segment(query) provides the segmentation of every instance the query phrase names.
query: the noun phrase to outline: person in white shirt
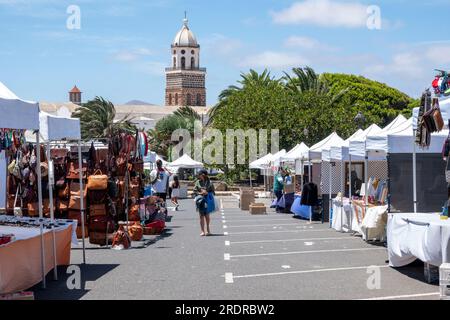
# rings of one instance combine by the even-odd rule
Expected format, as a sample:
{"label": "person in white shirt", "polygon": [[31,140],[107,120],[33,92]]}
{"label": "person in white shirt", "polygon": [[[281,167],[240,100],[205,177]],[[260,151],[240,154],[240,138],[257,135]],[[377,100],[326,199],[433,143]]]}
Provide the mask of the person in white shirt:
{"label": "person in white shirt", "polygon": [[156,181],[153,185],[153,190],[156,196],[160,198],[164,201],[166,201],[167,197],[168,190],[168,186],[170,174],[167,170],[163,168],[163,164],[161,160],[158,160],[156,163],[157,167],[156,172],[157,170],[157,177],[158,177]]}

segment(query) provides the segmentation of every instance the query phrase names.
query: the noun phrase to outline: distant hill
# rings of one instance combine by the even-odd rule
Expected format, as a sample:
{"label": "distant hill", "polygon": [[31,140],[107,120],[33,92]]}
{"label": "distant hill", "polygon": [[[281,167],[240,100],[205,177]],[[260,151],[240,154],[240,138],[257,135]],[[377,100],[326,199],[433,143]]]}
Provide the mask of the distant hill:
{"label": "distant hill", "polygon": [[144,105],[155,106],[155,104],[150,103],[138,100],[132,100],[124,104],[127,105]]}

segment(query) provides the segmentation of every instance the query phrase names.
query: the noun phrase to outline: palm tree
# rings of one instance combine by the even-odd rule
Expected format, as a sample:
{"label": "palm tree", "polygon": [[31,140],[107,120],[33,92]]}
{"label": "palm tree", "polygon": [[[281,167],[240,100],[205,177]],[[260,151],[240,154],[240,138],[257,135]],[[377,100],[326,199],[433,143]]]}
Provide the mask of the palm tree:
{"label": "palm tree", "polygon": [[293,93],[297,95],[301,95],[307,92],[313,92],[319,95],[327,96],[328,95],[330,96],[332,104],[342,97],[348,90],[348,89],[343,90],[333,96],[328,85],[324,80],[321,75],[318,75],[312,68],[308,66],[304,68],[293,68],[292,70],[294,77],[285,72],[285,76],[282,78],[285,82],[285,87]]}
{"label": "palm tree", "polygon": [[122,120],[115,121],[116,113],[114,104],[101,97],[97,97],[93,100],[89,101],[78,108],[72,115],[75,118],[80,118],[81,134],[83,139],[108,138],[120,132],[136,133],[136,127],[132,124],[132,120],[127,114]]}

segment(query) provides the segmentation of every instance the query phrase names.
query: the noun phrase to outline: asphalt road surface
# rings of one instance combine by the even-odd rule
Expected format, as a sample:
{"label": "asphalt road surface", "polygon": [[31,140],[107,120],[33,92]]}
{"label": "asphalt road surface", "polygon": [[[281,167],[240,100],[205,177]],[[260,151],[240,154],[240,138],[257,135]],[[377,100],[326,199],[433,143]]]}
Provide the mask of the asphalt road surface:
{"label": "asphalt road surface", "polygon": [[367,244],[359,237],[337,232],[329,228],[329,224],[314,223],[293,219],[291,215],[277,214],[272,211],[266,216],[253,216],[239,209],[235,198],[221,198],[223,209],[213,215],[212,228],[214,235],[210,237],[200,237],[199,220],[194,208],[193,200],[183,200],[179,211],[170,213],[174,216],[164,236],[151,238],[147,243],[136,243],[131,250],[117,251],[88,245],[86,265],[81,265],[82,255],[80,248],[73,248],[71,262],[81,267],[81,288],[68,290],[66,268],[59,268],[59,281],[52,281],[52,273],[48,275],[47,290],[42,290],[39,285],[33,288],[36,299],[73,299],[102,300],[106,299],[145,300],[245,300],[362,299],[439,299],[439,287],[424,282],[423,263],[398,269],[389,268],[387,262],[387,249],[381,244]]}

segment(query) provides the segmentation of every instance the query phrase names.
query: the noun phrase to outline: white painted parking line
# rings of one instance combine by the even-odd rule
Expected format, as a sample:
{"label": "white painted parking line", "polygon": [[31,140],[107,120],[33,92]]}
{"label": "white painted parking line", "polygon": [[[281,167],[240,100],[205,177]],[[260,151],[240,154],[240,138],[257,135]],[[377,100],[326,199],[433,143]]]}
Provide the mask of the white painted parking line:
{"label": "white painted parking line", "polygon": [[234,283],[233,274],[231,273],[225,273],[225,282],[226,284],[230,284]]}
{"label": "white painted parking line", "polygon": [[235,241],[231,242],[233,245],[238,244],[251,244],[262,243],[283,242],[289,242],[308,241],[312,240],[317,241],[326,241],[347,240],[357,240],[361,241],[361,238],[353,237],[338,237],[336,238],[308,238],[296,239],[276,240],[267,240],[247,241]]}
{"label": "white painted parking line", "polygon": [[326,232],[326,231],[330,232],[332,230],[328,229],[318,229],[316,230],[294,230],[276,231],[268,231],[242,232],[233,232],[229,234],[232,235],[251,234],[258,234],[277,233],[295,233],[314,232]]}
{"label": "white painted parking line", "polygon": [[[312,273],[331,272],[344,271],[359,270],[366,270],[371,267],[374,267],[372,266],[365,266],[361,267],[353,267],[339,268],[319,269],[311,270],[293,271],[279,272],[275,273],[255,274],[233,276],[234,279],[243,278],[255,278],[259,277],[280,276],[284,275],[301,274],[308,274]],[[378,266],[376,267],[383,268],[389,268],[389,266],[384,265],[382,266]]]}
{"label": "white painted parking line", "polygon": [[[262,222],[271,221],[269,222],[278,221],[290,221],[294,223],[297,222],[291,218],[291,219],[268,219],[260,218],[262,219],[257,218],[256,219],[246,220],[233,220],[233,222]],[[260,216],[263,217],[268,217],[266,216]]]}
{"label": "white painted parking line", "polygon": [[227,221],[226,220],[222,220],[222,222],[224,225]]}
{"label": "white painted parking line", "polygon": [[223,228],[226,229],[228,228],[227,225],[223,225]]}
{"label": "white painted parking line", "polygon": [[257,254],[237,255],[233,255],[230,257],[237,258],[257,257],[266,256],[289,255],[302,254],[324,253],[341,252],[352,252],[367,251],[386,250],[386,248],[358,248],[356,249],[339,249],[325,250],[303,251],[283,252],[265,253]]}
{"label": "white painted parking line", "polygon": [[407,295],[390,296],[373,298],[365,299],[356,299],[359,300],[373,301],[378,300],[393,300],[397,299],[416,298],[420,297],[439,296],[440,294],[440,292],[434,292],[432,293],[415,294]]}
{"label": "white painted parking line", "polygon": [[316,243],[312,242],[305,242],[304,245],[307,246],[312,246]]}
{"label": "white painted parking line", "polygon": [[224,254],[224,259],[225,261],[229,261],[231,259],[231,255],[227,253]]}
{"label": "white painted parking line", "polygon": [[228,232],[224,232],[224,236],[228,236],[230,234]]}
{"label": "white painted parking line", "polygon": [[291,223],[289,224],[272,224],[254,225],[249,225],[231,226],[228,227],[232,228],[237,228],[254,227],[271,227],[288,226],[293,226],[296,224]]}
{"label": "white painted parking line", "polygon": [[230,246],[231,242],[229,241],[225,241],[225,246]]}

